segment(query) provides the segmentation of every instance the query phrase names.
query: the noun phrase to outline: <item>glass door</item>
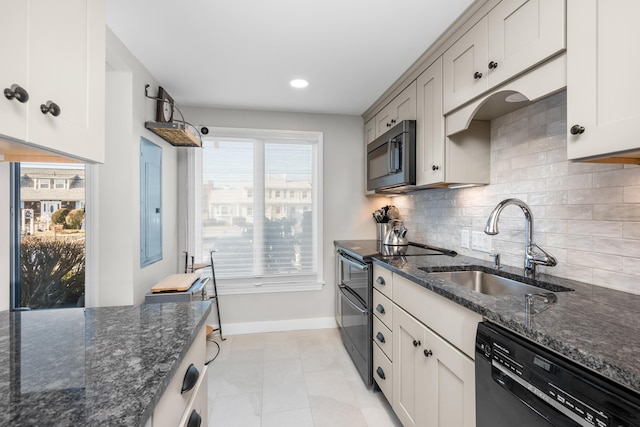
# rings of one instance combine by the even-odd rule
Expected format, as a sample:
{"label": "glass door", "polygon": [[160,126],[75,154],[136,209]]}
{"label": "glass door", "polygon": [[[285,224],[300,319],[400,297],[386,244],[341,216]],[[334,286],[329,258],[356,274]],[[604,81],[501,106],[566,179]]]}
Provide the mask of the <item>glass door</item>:
{"label": "glass door", "polygon": [[84,164],[12,163],[12,309],[19,310],[77,307],[84,307],[85,281],[85,169]]}

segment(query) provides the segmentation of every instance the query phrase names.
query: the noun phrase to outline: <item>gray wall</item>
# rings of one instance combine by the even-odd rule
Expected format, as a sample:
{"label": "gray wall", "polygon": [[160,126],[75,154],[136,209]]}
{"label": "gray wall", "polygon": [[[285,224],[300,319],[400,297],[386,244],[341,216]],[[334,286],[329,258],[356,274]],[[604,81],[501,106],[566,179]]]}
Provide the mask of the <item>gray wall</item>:
{"label": "gray wall", "polygon": [[[483,187],[452,190],[423,190],[394,200],[406,222],[412,238],[454,249],[463,254],[490,260],[488,254],[461,248],[461,230],[482,232],[489,214],[498,202],[509,197],[518,197],[530,205],[534,218],[534,240],[558,258],[558,266],[545,269],[550,274],[638,294],[640,289],[640,167],[609,164],[576,163],[567,161],[566,126],[566,93],[562,92],[492,121],[491,126],[491,184]],[[522,267],[524,255],[524,216],[519,208],[510,205],[504,210],[499,223],[500,234],[491,237],[493,250],[501,255],[503,264]]]}
{"label": "gray wall", "polygon": [[[178,233],[177,180],[177,149],[144,128],[144,122],[155,119],[155,102],[144,97],[145,84],[150,84],[149,94],[156,95],[158,83],[107,27],[107,51],[106,159],[104,164],[97,167],[98,185],[98,232],[99,260],[98,283],[87,286],[96,286],[98,306],[113,305],[138,304],[144,302],[144,295],[156,283],[168,275],[178,272],[180,253],[177,240]],[[162,182],[163,260],[140,269],[140,170],[139,165],[141,135],[162,147]]]}

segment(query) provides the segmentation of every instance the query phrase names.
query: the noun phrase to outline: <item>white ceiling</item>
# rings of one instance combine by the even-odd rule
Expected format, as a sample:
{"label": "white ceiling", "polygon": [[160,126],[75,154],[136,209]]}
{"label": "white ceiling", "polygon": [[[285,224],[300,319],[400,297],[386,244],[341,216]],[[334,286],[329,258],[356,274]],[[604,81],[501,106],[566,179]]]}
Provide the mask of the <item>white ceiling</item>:
{"label": "white ceiling", "polygon": [[[107,0],[107,24],[121,40],[180,105],[360,115],[398,78],[474,0],[184,0]],[[288,82],[295,78],[306,78],[310,83],[306,89],[293,89]]]}

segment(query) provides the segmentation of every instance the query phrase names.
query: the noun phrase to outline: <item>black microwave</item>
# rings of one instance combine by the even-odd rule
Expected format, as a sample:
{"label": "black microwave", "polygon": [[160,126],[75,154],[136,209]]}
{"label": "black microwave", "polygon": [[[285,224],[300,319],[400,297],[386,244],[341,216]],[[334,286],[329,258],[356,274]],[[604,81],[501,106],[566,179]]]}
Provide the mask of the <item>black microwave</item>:
{"label": "black microwave", "polygon": [[412,190],[416,183],[415,151],[416,141],[416,120],[403,120],[386,132],[367,145],[367,190],[374,190],[379,193],[396,193]]}

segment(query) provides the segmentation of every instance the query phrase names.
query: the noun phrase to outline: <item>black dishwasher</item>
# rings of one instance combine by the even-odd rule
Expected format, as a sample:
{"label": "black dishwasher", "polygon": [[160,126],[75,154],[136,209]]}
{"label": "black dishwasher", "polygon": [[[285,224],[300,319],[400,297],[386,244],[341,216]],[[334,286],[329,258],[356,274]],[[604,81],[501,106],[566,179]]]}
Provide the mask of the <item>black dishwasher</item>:
{"label": "black dishwasher", "polygon": [[538,345],[489,322],[479,323],[476,340],[475,374],[476,378],[476,427],[543,427],[550,426],[621,427],[640,426],[640,395],[584,368]]}

